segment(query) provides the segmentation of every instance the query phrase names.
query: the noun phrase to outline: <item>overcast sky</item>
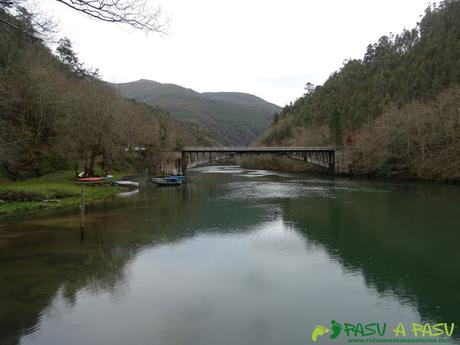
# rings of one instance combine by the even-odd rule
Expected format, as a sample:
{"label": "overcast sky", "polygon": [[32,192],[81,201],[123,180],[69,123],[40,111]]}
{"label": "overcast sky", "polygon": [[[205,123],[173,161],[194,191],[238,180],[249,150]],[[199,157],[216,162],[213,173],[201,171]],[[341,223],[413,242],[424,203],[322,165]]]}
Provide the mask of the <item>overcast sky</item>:
{"label": "overcast sky", "polygon": [[334,1],[290,0],[234,0],[230,1],[212,0],[151,0],[153,5],[161,5],[164,13],[169,19],[169,35],[145,34],[125,26],[95,21],[77,13],[52,0],[37,0],[44,11],[53,17],[58,24],[59,36],[66,36],[72,41],[81,61],[88,67],[99,68],[104,80],[112,82],[125,82],[144,78],[166,83],[175,83],[201,92],[210,91],[237,91],[251,93],[282,106],[302,96],[305,83],[322,84],[332,72],[338,69],[346,58],[362,58],[368,44],[374,42],[381,36],[390,32],[397,33],[415,26],[429,3],[425,0],[338,0]]}

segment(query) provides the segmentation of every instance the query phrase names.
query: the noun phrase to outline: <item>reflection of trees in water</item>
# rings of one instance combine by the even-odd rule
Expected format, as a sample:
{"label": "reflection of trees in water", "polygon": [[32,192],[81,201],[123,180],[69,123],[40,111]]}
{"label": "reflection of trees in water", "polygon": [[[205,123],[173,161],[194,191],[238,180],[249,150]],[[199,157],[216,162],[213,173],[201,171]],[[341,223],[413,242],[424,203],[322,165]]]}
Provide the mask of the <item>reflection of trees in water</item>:
{"label": "reflection of trees in water", "polygon": [[8,232],[15,235],[9,238],[2,238],[0,244],[0,280],[2,284],[0,291],[0,343],[17,344],[22,335],[38,327],[41,315],[59,298],[69,305],[74,305],[80,292],[84,289],[93,294],[107,292],[116,297],[123,294],[129,283],[128,266],[141,251],[149,247],[180,241],[200,233],[243,231],[275,215],[266,208],[282,206],[284,221],[294,223],[310,242],[319,244],[348,270],[361,272],[368,286],[381,294],[393,293],[404,303],[410,303],[417,307],[423,319],[458,323],[460,306],[457,289],[460,284],[460,278],[457,266],[460,256],[455,244],[459,242],[458,220],[453,219],[455,205],[446,202],[455,199],[450,195],[441,194],[436,200],[428,189],[423,188],[411,197],[412,190],[386,193],[345,192],[334,192],[334,181],[327,182],[325,187],[338,195],[337,199],[322,197],[307,199],[280,199],[258,203],[250,200],[231,200],[219,197],[227,193],[219,175],[208,174],[204,184],[199,179],[179,188],[154,189],[141,191],[134,199],[118,199],[112,202],[93,205],[87,208],[85,240],[80,239],[78,214],[39,218],[25,223],[12,224]]}
{"label": "reflection of trees in water", "polygon": [[[22,246],[20,255],[16,257],[7,251],[2,253],[0,260],[2,267],[0,271],[0,279],[3,283],[0,293],[0,343],[13,344],[18,343],[21,336],[34,331],[42,314],[55,298],[59,294],[67,305],[74,305],[76,301],[78,292],[85,289],[95,292],[106,291],[115,294],[124,286],[125,278],[125,268],[132,256],[131,251],[113,251],[113,246],[98,241],[93,232],[85,242],[81,243],[76,235],[74,240],[65,241],[56,237],[56,242],[49,236],[43,244],[39,237],[31,236],[31,243],[27,246]],[[77,226],[74,233],[78,234]]]}
{"label": "reflection of trees in water", "polygon": [[23,223],[12,224],[9,233],[21,234],[14,237],[4,239],[0,244],[0,281],[4,282],[0,291],[0,344],[18,344],[22,335],[32,332],[38,327],[41,315],[53,306],[53,301],[62,300],[66,305],[74,306],[77,300],[78,293],[84,289],[92,294],[107,292],[116,297],[123,293],[128,285],[127,270],[130,263],[143,249],[157,245],[179,241],[201,232],[219,232],[226,228],[231,232],[244,231],[258,222],[266,214],[263,209],[246,204],[240,204],[222,200],[217,206],[221,211],[216,212],[216,197],[221,193],[220,186],[209,184],[192,184],[179,188],[173,188],[143,192],[134,200],[119,200],[109,206],[102,203],[89,207],[86,215],[85,240],[81,240],[79,230],[79,215],[62,215],[58,218],[40,218]]}
{"label": "reflection of trees in water", "polygon": [[460,283],[460,272],[458,268],[460,257],[458,246],[460,241],[459,222],[452,199],[428,199],[390,193],[366,194],[353,194],[353,201],[348,201],[340,197],[333,202],[317,200],[310,202],[295,200],[284,203],[282,207],[284,220],[288,223],[293,223],[298,230],[305,235],[309,242],[317,244],[324,248],[331,257],[350,272],[360,272],[364,278],[368,287],[383,295],[393,294],[404,304],[410,304],[416,307],[423,321],[456,322],[456,335],[460,338],[460,301],[458,290]]}

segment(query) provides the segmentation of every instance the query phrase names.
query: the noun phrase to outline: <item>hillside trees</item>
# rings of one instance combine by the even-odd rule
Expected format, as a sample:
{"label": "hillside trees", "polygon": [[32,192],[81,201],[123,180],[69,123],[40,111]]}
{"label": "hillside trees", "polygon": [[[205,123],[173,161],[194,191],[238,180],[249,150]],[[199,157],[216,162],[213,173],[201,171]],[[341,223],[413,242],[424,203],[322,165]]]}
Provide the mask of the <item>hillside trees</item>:
{"label": "hillside trees", "polygon": [[423,18],[416,29],[404,31],[398,35],[382,36],[376,43],[369,45],[363,59],[346,60],[341,69],[333,73],[323,85],[307,93],[294,103],[293,109],[286,107],[282,114],[299,117],[307,123],[312,121],[329,122],[331,138],[337,145],[342,145],[348,134],[360,128],[364,123],[379,116],[389,104],[402,105],[413,100],[420,100],[433,97],[442,90],[460,81],[460,11],[460,1],[444,1],[440,5],[428,8]]}
{"label": "hillside trees", "polygon": [[279,107],[255,96],[243,93],[227,92],[209,92],[201,93],[173,84],[163,84],[148,80],[141,80],[133,82],[120,84],[116,86],[124,96],[149,104],[159,106],[171,112],[171,117],[184,121],[195,128],[200,127],[203,137],[214,138],[222,143],[237,145],[247,145],[254,141],[259,135],[270,123],[274,113],[280,110]]}
{"label": "hillside trees", "polygon": [[66,68],[67,68],[72,72],[78,75],[81,79],[88,78],[94,78],[96,79],[100,78],[98,70],[94,70],[86,67],[79,61],[77,54],[73,49],[72,44],[69,39],[65,37],[59,40],[58,45],[56,49],[56,54],[58,58]]}
{"label": "hillside trees", "polygon": [[[150,163],[159,159],[159,151],[175,147],[178,138],[189,144],[196,142],[197,136],[193,130],[168,118],[166,112],[125,99],[111,86],[100,80],[95,72],[82,65],[68,40],[61,40],[56,57],[40,40],[34,39],[13,28],[0,22],[0,117],[0,163],[12,178],[22,178],[41,175],[47,172],[73,167],[77,173],[83,169],[88,176],[97,172],[107,172],[114,166],[119,166],[129,162],[131,168],[151,167]],[[7,22],[34,29],[29,17],[16,16],[0,10],[0,17],[6,18]],[[143,150],[133,150],[137,147]]]}
{"label": "hillside trees", "polygon": [[376,120],[366,125],[365,129],[360,132],[358,139],[352,149],[355,159],[355,170],[365,174],[379,175],[408,176],[421,178],[455,180],[460,178],[460,161],[458,157],[460,150],[460,89],[456,87],[442,92],[434,99],[426,103],[415,101],[400,108],[394,107],[389,108]]}
{"label": "hillside trees", "polygon": [[[339,149],[353,149],[355,173],[388,174],[433,178],[460,178],[460,150],[455,155],[452,150],[459,147],[452,138],[459,138],[460,127],[446,124],[455,123],[455,114],[459,113],[455,100],[458,95],[457,87],[460,82],[460,0],[446,0],[436,5],[432,5],[426,9],[425,15],[413,30],[405,30],[400,34],[383,36],[375,43],[368,46],[363,58],[346,60],[340,70],[333,72],[323,85],[308,88],[305,94],[282,111],[278,120],[259,140],[264,144],[276,144],[297,143],[317,145],[326,143],[335,145]],[[308,138],[299,136],[298,133],[323,133],[326,125],[326,142],[313,135]],[[447,172],[430,165],[430,161],[444,164],[452,170]],[[446,101],[446,97],[452,97],[452,102]]]}
{"label": "hillside trees", "polygon": [[[56,114],[54,107],[56,103],[56,90],[58,75],[53,73],[54,67],[52,63],[53,59],[45,47],[27,38],[16,30],[1,24],[4,30],[0,31],[0,116],[5,126],[2,136],[5,143],[3,150],[8,157],[15,157],[3,163],[13,176],[21,176],[21,171],[27,170],[33,174],[38,172],[41,156],[40,147],[48,144],[48,139],[52,134],[52,127]],[[20,15],[12,17],[0,12],[1,16],[19,25],[31,18]],[[30,23],[24,23],[23,27],[29,27]]]}
{"label": "hillside trees", "polygon": [[110,159],[112,142],[117,141],[117,132],[113,124],[116,120],[116,112],[117,98],[114,92],[105,86],[95,81],[90,82],[86,81],[81,81],[76,87],[72,87],[67,94],[67,108],[65,109],[68,113],[63,116],[60,122],[60,136],[58,136],[57,145],[61,145],[64,150],[63,153],[67,151],[67,158],[72,161],[77,173],[80,168],[78,163],[83,161],[83,167],[84,171],[87,176],[93,176],[97,157],[101,157],[101,167],[105,172],[109,168],[108,164]]}

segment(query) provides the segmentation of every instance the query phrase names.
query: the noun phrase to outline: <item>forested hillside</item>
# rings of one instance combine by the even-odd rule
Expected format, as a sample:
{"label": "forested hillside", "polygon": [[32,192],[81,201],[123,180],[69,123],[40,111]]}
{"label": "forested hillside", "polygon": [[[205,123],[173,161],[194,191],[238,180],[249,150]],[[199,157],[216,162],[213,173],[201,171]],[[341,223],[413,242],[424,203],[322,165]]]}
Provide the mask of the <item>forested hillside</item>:
{"label": "forested hillside", "polygon": [[249,94],[232,92],[209,92],[201,93],[173,84],[164,84],[149,80],[141,80],[127,83],[117,84],[116,88],[125,96],[154,106],[158,106],[169,111],[171,116],[189,123],[199,124],[206,127],[212,132],[224,143],[238,145],[247,145],[255,140],[270,124],[275,113],[279,111],[279,107],[260,98]]}
{"label": "forested hillside", "polygon": [[214,142],[206,130],[196,125],[194,129],[170,118],[166,111],[123,98],[111,86],[100,80],[96,71],[86,68],[81,64],[68,39],[60,40],[58,48],[54,54],[42,41],[44,27],[35,28],[34,16],[21,7],[13,13],[7,10],[9,3],[5,2],[0,9],[0,30],[0,175],[7,175],[12,178],[22,178],[35,176],[61,169],[86,170],[90,176],[97,170],[107,172],[112,168],[126,164],[152,167],[158,160],[160,151],[165,148],[176,148],[186,144],[206,145]]}
{"label": "forested hillside", "polygon": [[339,71],[334,72],[323,85],[315,87],[308,82],[305,94],[293,103],[285,107],[276,118],[271,128],[261,136],[259,143],[271,145],[313,145],[332,144],[346,153],[349,167],[353,173],[360,174],[433,179],[460,179],[460,1],[447,0],[429,7],[416,28],[394,35],[383,36],[375,43],[369,45],[363,59],[348,59]]}

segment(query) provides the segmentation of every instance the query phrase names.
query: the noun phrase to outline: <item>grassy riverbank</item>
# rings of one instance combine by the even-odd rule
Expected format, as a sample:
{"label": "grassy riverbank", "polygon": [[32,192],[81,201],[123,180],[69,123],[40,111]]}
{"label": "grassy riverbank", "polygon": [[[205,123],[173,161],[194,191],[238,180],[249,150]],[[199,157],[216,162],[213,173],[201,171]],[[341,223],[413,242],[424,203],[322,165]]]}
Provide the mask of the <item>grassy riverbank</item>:
{"label": "grassy riverbank", "polygon": [[[46,175],[41,177],[29,179],[18,182],[7,182],[4,178],[0,183],[0,216],[10,215],[44,209],[57,208],[67,206],[78,205],[80,201],[80,185],[76,184],[74,172],[68,171],[64,171]],[[85,198],[87,202],[98,200],[117,193],[122,189],[107,185],[96,185],[94,186],[88,186],[85,191]],[[128,174],[122,173],[113,174],[115,178]]]}

